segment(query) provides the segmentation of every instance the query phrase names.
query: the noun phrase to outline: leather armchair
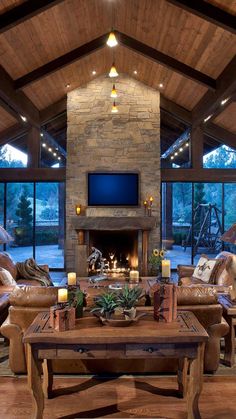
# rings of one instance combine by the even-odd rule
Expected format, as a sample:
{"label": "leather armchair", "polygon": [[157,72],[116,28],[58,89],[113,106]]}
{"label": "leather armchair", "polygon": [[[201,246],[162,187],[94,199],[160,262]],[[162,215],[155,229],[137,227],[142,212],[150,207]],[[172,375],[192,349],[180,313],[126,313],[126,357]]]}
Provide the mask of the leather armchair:
{"label": "leather armchair", "polygon": [[[16,373],[26,373],[25,349],[22,340],[23,335],[25,331],[39,312],[47,310],[51,305],[55,304],[57,297],[57,287],[26,287],[20,288],[16,287],[10,297],[10,303],[9,316],[0,329],[2,334],[10,340],[10,356],[9,360],[12,371]],[[217,370],[219,364],[220,342],[220,338],[228,332],[229,326],[224,322],[222,322],[222,307],[217,301],[217,296],[213,288],[196,287],[192,288],[186,287],[177,287],[177,293],[178,309],[192,311],[207,331],[209,335],[209,340],[206,346],[204,366],[206,371],[213,372]],[[173,360],[162,359],[144,360],[134,359],[136,360],[117,360],[114,364],[113,360],[94,360],[56,360],[53,364],[54,372],[61,373],[97,373],[101,372],[114,373],[144,373],[171,372],[176,371],[177,363]],[[84,290],[83,283],[80,287]]]}
{"label": "leather armchair", "polygon": [[233,288],[232,287],[234,280],[236,277],[236,255],[232,254],[233,253],[223,251],[219,253],[216,257],[216,259],[222,259],[223,262],[220,268],[216,272],[213,284],[205,283],[198,279],[193,276],[194,271],[195,267],[194,265],[183,265],[179,264],[177,267],[178,279],[178,285],[193,286],[200,285],[204,287],[211,287],[216,288],[218,292],[222,292],[229,291],[229,287]]}

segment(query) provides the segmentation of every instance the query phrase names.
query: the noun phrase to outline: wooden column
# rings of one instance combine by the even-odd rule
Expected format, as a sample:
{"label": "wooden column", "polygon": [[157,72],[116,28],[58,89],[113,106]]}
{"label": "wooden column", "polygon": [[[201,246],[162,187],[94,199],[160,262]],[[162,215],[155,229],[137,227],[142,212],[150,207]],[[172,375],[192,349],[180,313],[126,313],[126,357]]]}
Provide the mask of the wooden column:
{"label": "wooden column", "polygon": [[202,128],[200,126],[194,127],[193,125],[191,133],[191,158],[192,168],[197,169],[202,169],[203,165],[203,139],[204,137]]}
{"label": "wooden column", "polygon": [[78,243],[76,244],[75,249],[75,270],[77,274],[79,277],[83,277],[88,275],[87,258],[87,246],[85,243],[85,231],[81,229],[77,231]]}
{"label": "wooden column", "polygon": [[149,232],[146,230],[144,230],[142,236],[142,275],[147,276],[148,274],[148,238]]}
{"label": "wooden column", "polygon": [[29,130],[27,136],[27,145],[28,159],[28,163],[27,167],[32,168],[38,168],[40,165],[40,130],[38,127],[32,126]]}

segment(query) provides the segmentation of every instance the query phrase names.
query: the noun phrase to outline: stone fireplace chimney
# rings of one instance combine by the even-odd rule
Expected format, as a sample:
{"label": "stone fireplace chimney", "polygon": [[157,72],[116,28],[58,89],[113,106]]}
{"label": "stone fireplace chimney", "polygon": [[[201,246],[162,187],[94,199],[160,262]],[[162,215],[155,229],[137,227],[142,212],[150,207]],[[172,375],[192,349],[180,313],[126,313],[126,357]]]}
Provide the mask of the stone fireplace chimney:
{"label": "stone fireplace chimney", "polygon": [[[121,75],[116,80],[118,114],[111,114],[112,99],[110,97],[113,81],[105,76],[97,78],[85,86],[69,93],[67,99],[67,152],[66,199],[66,241],[67,245],[66,258],[67,270],[76,270],[79,276],[87,275],[86,259],[89,252],[89,231],[98,229],[102,230],[101,223],[105,218],[104,225],[108,231],[107,220],[113,220],[111,230],[120,230],[121,220],[125,221],[123,230],[136,230],[140,238],[138,243],[140,256],[146,252],[146,256],[139,262],[139,269],[145,274],[143,264],[154,247],[158,247],[160,238],[160,117],[159,92],[140,83],[134,79]],[[87,200],[87,173],[92,171],[121,172],[140,172],[140,206],[132,208],[124,207],[88,207]],[[145,217],[143,202],[149,196],[153,196],[152,217]],[[75,207],[79,203],[86,209],[83,216],[75,216]]]}

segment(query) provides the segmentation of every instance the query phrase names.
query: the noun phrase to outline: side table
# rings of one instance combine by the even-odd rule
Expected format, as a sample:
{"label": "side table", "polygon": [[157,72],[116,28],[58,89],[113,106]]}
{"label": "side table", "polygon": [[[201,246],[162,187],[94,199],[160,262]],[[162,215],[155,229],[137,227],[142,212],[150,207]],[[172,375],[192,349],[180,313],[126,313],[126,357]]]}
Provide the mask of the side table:
{"label": "side table", "polygon": [[224,363],[228,366],[232,367],[235,363],[235,338],[236,316],[236,303],[235,301],[231,301],[230,295],[225,295],[221,294],[218,298],[221,305],[223,309],[223,315],[228,324],[230,328],[229,332],[228,333],[224,338],[225,342]]}

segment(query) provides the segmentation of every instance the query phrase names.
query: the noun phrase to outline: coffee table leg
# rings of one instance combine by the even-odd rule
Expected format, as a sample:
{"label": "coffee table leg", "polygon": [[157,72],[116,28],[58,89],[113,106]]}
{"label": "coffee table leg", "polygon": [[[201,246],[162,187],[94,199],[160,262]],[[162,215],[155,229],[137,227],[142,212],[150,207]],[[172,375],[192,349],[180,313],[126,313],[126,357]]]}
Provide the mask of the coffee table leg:
{"label": "coffee table leg", "polygon": [[224,362],[224,363],[229,366],[231,367],[234,365],[235,359],[235,325],[233,324],[232,317],[228,316],[227,315],[226,320],[229,325],[230,329],[228,333],[224,338],[225,342]]}
{"label": "coffee table leg", "polygon": [[52,397],[53,379],[52,362],[52,361],[47,359],[46,358],[43,362],[43,389],[44,397],[49,399],[50,398]]}
{"label": "coffee table leg", "polygon": [[199,410],[198,403],[199,397],[202,389],[203,381],[203,368],[204,352],[205,344],[202,343],[198,345],[197,358],[190,361],[190,366],[189,379],[187,395],[187,414],[188,412],[187,419],[200,419],[201,417]]}
{"label": "coffee table leg", "polygon": [[33,410],[32,419],[43,419],[44,401],[44,397],[41,382],[41,363],[37,357],[37,351],[34,351],[31,345],[27,343],[27,364],[28,380],[28,384],[30,388],[33,398]]}
{"label": "coffee table leg", "polygon": [[188,376],[187,378],[188,368],[188,360],[185,356],[185,358],[180,358],[178,361],[178,373],[177,377],[178,383],[178,389],[182,397],[185,398],[187,393],[187,384]]}

